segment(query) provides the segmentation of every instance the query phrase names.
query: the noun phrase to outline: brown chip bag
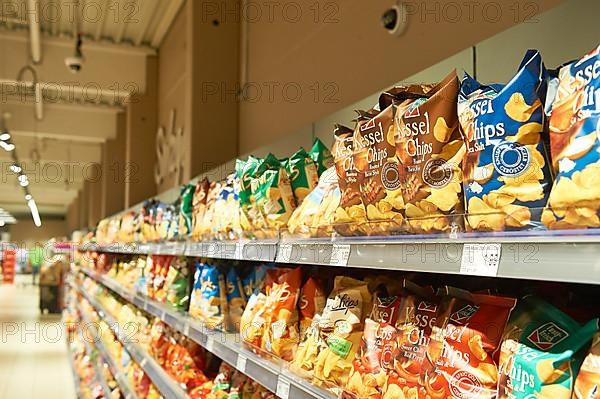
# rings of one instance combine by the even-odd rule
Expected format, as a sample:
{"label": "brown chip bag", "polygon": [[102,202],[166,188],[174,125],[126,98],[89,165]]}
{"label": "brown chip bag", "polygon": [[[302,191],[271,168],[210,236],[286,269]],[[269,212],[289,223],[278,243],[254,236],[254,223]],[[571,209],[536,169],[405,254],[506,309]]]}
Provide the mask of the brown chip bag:
{"label": "brown chip bag", "polygon": [[340,203],[336,210],[334,218],[335,230],[342,235],[354,235],[359,234],[366,221],[366,212],[361,200],[360,188],[358,180],[358,172],[355,166],[353,154],[354,148],[353,130],[344,126],[336,125],[334,132],[334,139],[333,151],[335,162],[335,166],[338,178],[338,182],[341,193]]}
{"label": "brown chip bag", "polygon": [[209,191],[210,184],[207,178],[204,178],[196,184],[196,186],[193,198],[193,211],[192,215],[193,219],[192,226],[192,238],[195,240],[201,240],[202,238],[201,230],[202,226],[202,223],[206,209],[208,191]]}
{"label": "brown chip bag", "polygon": [[455,70],[440,83],[425,93],[412,92],[410,98],[404,99],[399,103],[395,118],[397,128],[396,145],[400,166],[405,211],[410,231],[417,233],[426,233],[447,231],[462,218],[450,216],[463,213],[461,164],[466,148],[460,133],[457,112],[457,105],[459,82]]}
{"label": "brown chip bag", "polygon": [[402,195],[400,174],[395,142],[396,132],[394,124],[395,106],[391,105],[367,121],[358,123],[354,132],[353,151],[354,164],[358,172],[358,180],[362,202],[365,208],[368,223],[367,234],[372,235],[388,234],[393,231],[398,231],[402,227],[404,218],[403,211],[405,207]]}

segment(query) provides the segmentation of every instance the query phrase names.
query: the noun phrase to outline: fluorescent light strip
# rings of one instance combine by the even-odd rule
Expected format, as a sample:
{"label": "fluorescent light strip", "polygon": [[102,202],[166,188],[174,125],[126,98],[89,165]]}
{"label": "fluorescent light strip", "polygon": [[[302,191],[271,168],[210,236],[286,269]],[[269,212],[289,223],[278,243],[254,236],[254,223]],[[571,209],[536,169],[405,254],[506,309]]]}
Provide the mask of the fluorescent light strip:
{"label": "fluorescent light strip", "polygon": [[27,203],[31,211],[34,223],[37,227],[41,227],[42,223],[41,222],[40,216],[34,199],[30,199]]}

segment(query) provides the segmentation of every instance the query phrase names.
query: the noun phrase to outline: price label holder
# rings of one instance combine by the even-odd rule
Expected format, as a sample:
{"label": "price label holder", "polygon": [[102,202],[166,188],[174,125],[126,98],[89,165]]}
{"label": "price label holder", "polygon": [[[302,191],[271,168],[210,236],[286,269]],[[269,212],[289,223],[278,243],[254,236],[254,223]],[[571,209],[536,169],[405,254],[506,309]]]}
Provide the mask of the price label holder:
{"label": "price label holder", "polygon": [[485,244],[466,243],[463,247],[463,252],[461,261],[460,272],[461,274],[470,275],[494,277],[498,276],[498,269],[501,256],[501,244],[497,244],[493,243]]}
{"label": "price label holder", "polygon": [[242,373],[245,373],[246,368],[247,358],[246,357],[242,355],[238,355],[238,357],[236,363],[236,369]]}
{"label": "price label holder", "polygon": [[189,337],[190,325],[189,323],[185,323],[184,327],[183,328],[183,335],[187,337]]}
{"label": "price label holder", "polygon": [[206,344],[206,350],[212,353],[214,350],[214,339],[211,337],[207,337]]}
{"label": "price label holder", "polygon": [[290,263],[292,253],[293,245],[291,244],[279,244],[277,252],[276,261],[280,263]]}
{"label": "price label holder", "polygon": [[330,262],[330,266],[347,266],[349,258],[351,251],[351,245],[347,244],[333,244]]}
{"label": "price label holder", "polygon": [[278,378],[277,386],[276,390],[276,394],[279,398],[284,399],[289,399],[290,385],[290,381],[286,378],[280,375]]}

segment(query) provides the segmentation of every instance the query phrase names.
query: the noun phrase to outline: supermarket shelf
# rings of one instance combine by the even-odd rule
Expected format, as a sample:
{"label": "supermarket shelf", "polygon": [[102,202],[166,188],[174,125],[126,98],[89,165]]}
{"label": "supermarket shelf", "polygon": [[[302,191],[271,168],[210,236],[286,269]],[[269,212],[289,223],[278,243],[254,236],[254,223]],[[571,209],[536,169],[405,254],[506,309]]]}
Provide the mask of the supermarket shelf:
{"label": "supermarket shelf", "polygon": [[[94,340],[94,344],[100,354],[102,359],[109,369],[118,384],[123,397],[126,399],[137,399],[137,396],[134,391],[131,387],[126,377],[120,370],[116,363],[100,339],[99,338]],[[85,315],[82,315],[82,320],[85,325],[89,325],[90,321]],[[86,342],[86,346],[90,344],[84,339]]]}
{"label": "supermarket shelf", "polygon": [[[466,244],[501,244],[501,253],[497,269],[491,274],[474,272],[473,274],[509,278],[593,284],[600,284],[600,236],[583,232],[541,233],[526,233],[482,234],[461,234],[457,238],[420,236],[416,237],[402,236],[390,238],[342,238],[318,240],[245,241],[154,244],[137,244],[108,246],[84,245],[79,250],[94,250],[102,252],[153,254],[167,254],[224,259],[319,265],[326,265],[452,274],[463,274],[461,267]],[[343,260],[335,255],[344,252]]]}
{"label": "supermarket shelf", "polygon": [[117,338],[130,355],[133,360],[140,366],[152,381],[163,396],[167,399],[174,399],[189,398],[184,389],[179,386],[162,368],[151,356],[138,345],[122,334],[115,319],[107,313],[103,307],[83,289],[78,288],[78,290],[90,303],[111,328]]}
{"label": "supermarket shelf", "polygon": [[289,398],[300,399],[333,399],[335,396],[288,372],[283,363],[262,358],[247,348],[242,342],[239,334],[227,333],[209,329],[196,320],[165,305],[130,292],[109,278],[81,267],[81,272],[92,278],[129,302],[159,318],[174,329],[182,333],[237,369],[273,392],[278,392],[278,385],[289,387]]}
{"label": "supermarket shelf", "polygon": [[[89,357],[95,372],[95,379],[100,385],[104,393],[104,398],[110,398],[112,390],[110,388],[102,372],[99,362],[103,357],[96,347],[93,347],[88,340],[83,336],[82,339],[86,348],[86,352]],[[94,351],[96,348],[96,354],[100,356],[94,360]]]}
{"label": "supermarket shelf", "polygon": [[81,398],[80,383],[80,379],[78,374],[77,374],[74,360],[73,355],[74,355],[72,351],[71,350],[69,343],[67,341],[67,345],[68,359],[69,363],[73,377],[75,391],[75,395],[77,399]]}

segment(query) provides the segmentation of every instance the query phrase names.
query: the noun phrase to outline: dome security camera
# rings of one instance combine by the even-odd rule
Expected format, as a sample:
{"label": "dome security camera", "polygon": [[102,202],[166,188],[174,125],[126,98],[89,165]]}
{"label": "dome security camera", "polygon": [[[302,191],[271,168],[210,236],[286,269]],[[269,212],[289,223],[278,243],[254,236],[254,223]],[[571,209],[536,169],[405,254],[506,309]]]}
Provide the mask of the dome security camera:
{"label": "dome security camera", "polygon": [[408,17],[407,12],[406,5],[400,2],[399,3],[386,10],[382,16],[383,27],[387,30],[389,34],[396,36],[402,35],[406,30],[408,23]]}
{"label": "dome security camera", "polygon": [[83,54],[81,49],[82,43],[82,38],[81,34],[78,34],[74,52],[73,56],[65,58],[65,64],[70,71],[74,74],[79,73],[83,67],[84,59]]}
{"label": "dome security camera", "polygon": [[83,64],[83,58],[78,56],[74,56],[70,57],[65,58],[65,64],[70,71],[75,74],[81,71]]}

